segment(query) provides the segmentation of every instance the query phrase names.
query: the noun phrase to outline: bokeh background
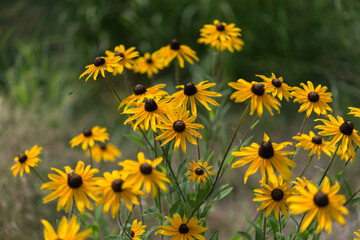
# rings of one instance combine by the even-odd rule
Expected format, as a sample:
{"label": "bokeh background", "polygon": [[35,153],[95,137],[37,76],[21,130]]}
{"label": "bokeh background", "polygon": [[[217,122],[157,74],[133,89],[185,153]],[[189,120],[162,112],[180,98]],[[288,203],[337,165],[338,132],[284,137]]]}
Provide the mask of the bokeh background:
{"label": "bokeh background", "polygon": [[[41,204],[44,193],[39,190],[40,182],[33,175],[14,179],[10,171],[13,159],[18,153],[36,144],[43,147],[42,162],[39,171],[45,176],[51,167],[61,168],[65,165],[73,165],[84,156],[80,149],[71,149],[68,142],[84,128],[96,125],[105,126],[109,129],[112,141],[123,151],[123,156],[127,158],[135,157],[135,152],[128,151],[129,140],[122,135],[131,132],[130,128],[122,124],[124,117],[117,112],[117,102],[101,78],[96,81],[91,80],[86,83],[78,77],[96,56],[103,55],[105,50],[112,50],[116,45],[123,44],[127,47],[134,46],[142,53],[154,51],[169,43],[173,37],[197,51],[200,62],[181,71],[182,81],[201,81],[210,78],[213,51],[206,46],[197,44],[200,28],[216,19],[234,23],[241,28],[245,45],[242,52],[224,53],[224,81],[228,82],[243,78],[249,81],[256,80],[255,74],[269,75],[273,72],[284,79],[290,86],[298,86],[302,82],[310,81],[328,86],[333,95],[334,114],[346,115],[348,106],[360,107],[360,2],[356,0],[279,1],[241,0],[184,0],[180,1],[162,0],[124,0],[90,1],[70,0],[58,1],[36,0],[2,0],[0,12],[0,85],[0,233],[1,239],[40,239],[42,235],[41,219],[46,218],[53,222],[63,214],[55,211],[56,202],[45,205]],[[246,219],[252,219],[256,212],[256,206],[252,201],[250,186],[242,184],[244,169],[229,170],[222,182],[230,182],[234,188],[233,193],[216,205],[209,218],[210,231],[219,228],[221,239],[229,239],[247,228]],[[281,113],[271,117],[266,113],[253,133],[255,141],[260,141],[265,130],[275,142],[291,140],[291,136],[296,134],[302,122],[303,114],[297,114],[298,104],[283,102]],[[230,104],[230,110],[224,118],[227,133],[220,136],[218,150],[225,148],[234,125],[245,106]],[[359,186],[359,159],[350,167],[343,174],[354,192]],[[352,210],[347,226],[339,232],[350,239],[352,231],[359,227],[357,212]],[[154,79],[156,83],[173,84],[173,69],[167,69]],[[127,95],[122,77],[118,77],[114,82],[123,97]],[[147,83],[147,77],[129,73],[133,83]],[[315,164],[324,167],[329,162],[327,157]],[[305,153],[298,156],[298,164],[308,159]],[[320,172],[314,168],[306,176],[315,176]],[[257,186],[257,176],[250,180],[250,185]],[[331,173],[344,164],[339,161]],[[222,93],[227,97],[230,91],[223,89]],[[310,122],[307,127],[309,131],[314,124]],[[349,118],[358,124],[359,120]],[[296,168],[294,175],[301,170]],[[202,111],[205,117],[208,112]],[[104,168],[112,168],[105,164]],[[248,124],[253,120],[249,117]]]}

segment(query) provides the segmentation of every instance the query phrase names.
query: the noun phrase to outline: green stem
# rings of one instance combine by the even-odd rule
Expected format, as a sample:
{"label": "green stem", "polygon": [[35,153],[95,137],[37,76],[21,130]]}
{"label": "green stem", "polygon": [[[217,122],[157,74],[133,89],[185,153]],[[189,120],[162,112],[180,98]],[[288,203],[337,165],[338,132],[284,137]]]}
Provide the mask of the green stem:
{"label": "green stem", "polygon": [[68,220],[69,222],[74,212],[75,206],[75,201],[73,196],[71,204],[71,208],[68,216]]}
{"label": "green stem", "polygon": [[38,175],[36,176],[39,177],[41,180],[42,181],[45,183],[46,183],[46,180],[39,174],[35,168],[31,167],[32,171],[36,174],[34,175]]}
{"label": "green stem", "polygon": [[304,219],[306,213],[304,213],[302,217],[298,226],[298,228],[296,234],[295,234],[293,239],[291,240],[295,240],[297,235],[299,232],[301,228],[301,225]]}
{"label": "green stem", "polygon": [[145,224],[145,222],[143,214],[142,200],[141,199],[143,198],[139,197],[139,201],[140,213],[141,215],[142,223]]}
{"label": "green stem", "polygon": [[133,203],[132,207],[132,211],[130,211],[129,215],[123,227],[122,232],[120,236],[121,238],[123,236],[126,231],[126,227],[129,221],[135,206]]}
{"label": "green stem", "polygon": [[156,159],[158,154],[157,153],[157,148],[156,139],[155,139],[157,135],[155,134],[157,133],[153,132],[154,146],[154,151],[155,157]]}
{"label": "green stem", "polygon": [[[334,161],[336,154],[340,146],[340,143],[339,143],[336,149],[330,162],[321,179],[319,183],[319,187],[320,186],[326,175]],[[340,140],[341,142],[342,137]]]}
{"label": "green stem", "polygon": [[[337,174],[341,173],[346,166],[347,166],[350,161],[352,157],[353,156],[350,156],[342,168],[339,170]],[[357,146],[355,150],[355,152],[358,150],[359,146]]]}
{"label": "green stem", "polygon": [[301,178],[307,169],[310,164],[312,160],[314,155],[312,155],[307,163],[307,164],[299,176],[299,178]]}
{"label": "green stem", "polygon": [[266,224],[267,226],[266,222],[265,211],[264,213],[263,228],[263,240],[267,239],[266,238]]}
{"label": "green stem", "polygon": [[[308,119],[307,115],[305,114],[304,120],[303,121],[302,126],[300,130],[300,134],[299,132],[298,136],[302,136],[300,135],[302,134]],[[296,146],[298,142],[298,140],[297,140],[294,145],[293,150],[294,151],[296,150]],[[291,155],[290,159],[293,160],[293,159],[295,155],[293,155],[295,154]]]}
{"label": "green stem", "polygon": [[[280,237],[282,234],[282,227],[281,220],[282,216],[281,218],[281,213],[279,213],[279,220],[278,218],[279,229]],[[282,237],[279,238],[282,239]]]}
{"label": "green stem", "polygon": [[[196,147],[198,160],[202,160],[201,159],[200,144],[199,139],[200,138],[196,137],[196,141],[197,143]],[[195,119],[195,123],[198,123],[197,118]]]}
{"label": "green stem", "polygon": [[359,189],[345,202],[344,206],[346,206],[360,191],[360,189]]}
{"label": "green stem", "polygon": [[[157,208],[158,207],[160,215],[163,216],[162,214],[161,199],[160,189],[156,189],[158,190],[157,192],[158,204]],[[162,218],[162,216],[160,220],[160,225],[163,225]],[[163,235],[161,235],[161,240],[163,239]]]}
{"label": "green stem", "polygon": [[121,104],[122,101],[113,84],[109,78],[106,72],[105,74],[105,78],[109,87],[110,87],[112,91],[115,95]]}
{"label": "green stem", "polygon": [[153,152],[154,150],[155,152],[154,148],[147,137],[144,131],[139,127],[138,129],[140,130],[144,138],[149,145]]}
{"label": "green stem", "polygon": [[89,150],[90,164],[90,166],[93,166],[92,151],[92,149],[90,146]]}

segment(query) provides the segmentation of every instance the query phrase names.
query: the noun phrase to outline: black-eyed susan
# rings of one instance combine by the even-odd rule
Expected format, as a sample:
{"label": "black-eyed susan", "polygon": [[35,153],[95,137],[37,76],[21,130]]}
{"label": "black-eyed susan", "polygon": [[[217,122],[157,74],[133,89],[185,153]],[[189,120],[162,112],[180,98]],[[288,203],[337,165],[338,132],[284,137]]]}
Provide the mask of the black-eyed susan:
{"label": "black-eyed susan", "polygon": [[117,46],[114,48],[114,52],[107,50],[105,52],[108,57],[118,57],[122,58],[118,61],[118,66],[114,68],[113,75],[122,74],[124,69],[124,67],[128,69],[133,69],[134,59],[135,58],[139,56],[139,52],[135,51],[136,47],[131,47],[127,49],[126,49],[124,45],[120,44],[122,45]]}
{"label": "black-eyed susan", "polygon": [[315,217],[317,220],[317,227],[314,233],[318,233],[325,228],[329,235],[332,230],[332,218],[337,222],[343,226],[345,225],[345,219],[343,215],[348,215],[349,213],[347,209],[343,205],[346,201],[345,196],[336,193],[340,190],[340,186],[337,181],[332,187],[329,180],[326,176],[322,186],[319,190],[314,183],[310,182],[307,185],[307,189],[300,187],[295,187],[297,192],[301,193],[296,196],[292,196],[288,198],[289,207],[291,214],[298,214],[306,212],[306,215],[302,223],[300,230],[301,232],[305,231],[314,219]]}
{"label": "black-eyed susan", "polygon": [[158,74],[160,69],[161,71],[164,67],[164,64],[161,58],[159,57],[157,52],[156,52],[152,54],[148,53],[145,53],[143,57],[140,57],[136,59],[134,66],[134,72],[138,72],[142,74],[146,73],[148,78],[151,78],[154,74]]}
{"label": "black-eyed susan", "polygon": [[97,190],[98,194],[102,194],[96,202],[96,207],[104,204],[103,211],[105,215],[108,212],[111,206],[111,215],[114,219],[120,208],[121,199],[123,200],[128,209],[131,211],[133,210],[132,204],[139,205],[139,202],[137,196],[144,196],[145,194],[141,191],[135,188],[133,184],[128,181],[128,173],[123,173],[119,171],[115,170],[111,173],[107,172],[104,173],[104,177],[97,180],[96,185],[98,186]]}
{"label": "black-eyed susan", "polygon": [[295,168],[297,165],[291,160],[284,156],[294,154],[295,152],[286,151],[282,151],[282,149],[293,143],[289,142],[284,142],[279,144],[271,142],[268,136],[264,132],[264,137],[262,142],[259,146],[257,143],[252,143],[250,147],[243,147],[238,151],[232,152],[232,156],[237,156],[244,157],[232,164],[232,168],[235,168],[243,166],[246,164],[251,163],[251,164],[245,174],[244,179],[244,183],[246,183],[249,176],[257,172],[260,167],[262,176],[262,182],[265,182],[266,178],[266,174],[269,177],[275,175],[274,170],[275,168],[279,173],[286,181],[291,179],[293,175],[289,167]]}
{"label": "black-eyed susan", "polygon": [[208,228],[203,226],[199,225],[201,222],[193,217],[188,221],[187,222],[187,218],[184,214],[183,218],[177,213],[173,214],[173,218],[172,218],[165,216],[165,218],[169,221],[170,225],[170,226],[163,225],[156,227],[161,229],[155,233],[155,235],[160,234],[167,236],[173,236],[172,239],[187,240],[191,240],[196,239],[201,240],[205,240],[205,238],[201,233],[205,232]]}
{"label": "black-eyed susan", "polygon": [[279,114],[281,103],[272,96],[266,93],[267,91],[264,84],[259,83],[254,81],[250,83],[241,78],[236,82],[231,82],[227,84],[236,90],[238,90],[231,94],[230,99],[234,99],[235,103],[247,101],[245,100],[251,99],[250,115],[252,115],[254,112],[256,110],[259,117],[261,117],[263,113],[263,104],[267,108],[271,115],[273,115],[272,108],[276,109]]}
{"label": "black-eyed susan", "polygon": [[89,229],[79,232],[80,228],[80,224],[76,221],[77,218],[74,214],[68,222],[65,216],[63,216],[59,224],[56,232],[52,226],[49,222],[45,220],[41,220],[41,221],[44,226],[44,239],[47,240],[83,240],[87,238],[92,232],[92,231],[93,230]]}
{"label": "black-eyed susan", "polygon": [[165,66],[167,66],[176,58],[177,58],[180,68],[184,68],[184,59],[191,64],[194,64],[194,60],[199,61],[199,59],[196,54],[196,52],[186,45],[180,44],[180,41],[177,39],[172,39],[169,45],[163,47],[156,52],[157,56],[162,59]]}
{"label": "black-eyed susan", "polygon": [[96,80],[99,73],[100,72],[104,79],[105,77],[105,70],[109,72],[113,72],[119,65],[118,62],[122,59],[119,57],[96,57],[93,64],[88,65],[84,68],[88,69],[82,73],[79,77],[79,79],[80,79],[87,74],[89,74],[88,75],[85,81],[87,81],[94,74],[93,79]]}
{"label": "black-eyed susan", "polygon": [[43,203],[49,202],[59,198],[57,206],[57,211],[60,211],[65,205],[65,212],[68,212],[70,208],[73,198],[76,206],[80,213],[85,213],[85,207],[91,210],[95,210],[93,206],[89,201],[88,197],[96,201],[97,197],[95,190],[96,189],[95,184],[98,179],[97,177],[92,177],[100,170],[93,168],[89,165],[84,168],[84,162],[79,161],[73,171],[70,166],[64,166],[65,172],[55,168],[50,168],[59,174],[48,174],[48,177],[53,181],[45,183],[40,188],[43,189],[54,191],[43,198]]}
{"label": "black-eyed susan", "polygon": [[301,105],[298,111],[299,113],[305,111],[308,119],[313,111],[318,115],[323,114],[321,115],[327,116],[327,111],[332,112],[331,107],[326,103],[332,102],[332,92],[326,92],[328,88],[325,86],[322,87],[320,84],[315,88],[312,82],[308,81],[307,84],[301,83],[302,88],[297,87],[293,87],[293,91],[291,94],[295,97],[294,102],[298,102],[303,105]]}
{"label": "black-eyed susan", "polygon": [[37,163],[41,162],[41,159],[37,157],[41,152],[42,148],[37,145],[35,145],[29,150],[25,150],[25,152],[21,153],[13,159],[16,163],[10,168],[15,178],[20,170],[20,177],[24,177],[23,176],[24,169],[27,174],[30,174],[30,167],[34,167],[38,166]]}
{"label": "black-eyed susan", "polygon": [[348,114],[354,115],[356,117],[360,117],[360,108],[351,107],[347,107],[351,110],[350,111]]}
{"label": "black-eyed susan", "polygon": [[[295,194],[299,194],[301,193],[296,190],[299,186],[302,189],[304,189],[308,191],[308,187],[307,187],[309,183],[309,180],[305,177],[303,175],[302,179],[301,177],[298,177],[297,176],[296,181],[291,182],[297,187],[292,187],[294,195]],[[314,184],[312,180],[311,182]]]}
{"label": "black-eyed susan", "polygon": [[283,78],[282,77],[278,77],[278,79],[273,72],[271,78],[269,78],[263,75],[256,75],[256,76],[261,78],[266,82],[260,82],[265,85],[265,87],[272,95],[273,97],[277,96],[281,101],[283,98],[283,97],[288,101],[292,96],[290,93],[291,90],[292,92],[292,87],[288,86],[287,84],[283,82]]}
{"label": "black-eyed susan", "polygon": [[[109,161],[114,162],[117,157],[121,157],[121,153],[120,151],[117,147],[112,144],[108,143],[104,143],[100,142],[100,143],[91,148],[91,156],[96,162],[100,162],[102,160],[106,162]],[[87,155],[90,156],[90,151],[89,152],[88,150]]]}
{"label": "black-eyed susan", "polygon": [[118,110],[123,106],[125,105],[125,108],[128,108],[131,104],[135,103],[139,103],[143,102],[146,98],[148,99],[153,98],[160,97],[168,95],[169,94],[165,91],[160,89],[165,88],[166,84],[160,84],[147,88],[143,85],[141,84],[137,84],[134,88],[134,93],[128,97],[123,100],[120,104]]}
{"label": "black-eyed susan", "polygon": [[354,240],[360,240],[360,229],[356,230],[358,231],[353,232],[356,236],[357,237],[352,239]]}
{"label": "black-eyed susan", "polygon": [[160,119],[170,112],[171,112],[172,106],[168,103],[169,99],[154,98],[150,98],[145,100],[145,102],[139,103],[136,107],[124,109],[123,114],[135,114],[129,117],[123,124],[126,124],[135,120],[136,121],[133,127],[134,131],[136,131],[139,124],[143,123],[146,130],[148,130],[150,125],[152,129],[155,133],[157,128],[160,123]]}
{"label": "black-eyed susan", "polygon": [[238,51],[242,50],[244,43],[240,38],[241,36],[241,29],[235,26],[235,24],[233,23],[228,24],[224,22],[220,22],[219,20],[214,20],[212,24],[208,24],[204,25],[204,27],[200,29],[200,38],[198,39],[198,43],[202,43],[223,51],[227,49],[231,52],[234,52],[234,49]]}
{"label": "black-eyed susan", "polygon": [[[206,183],[207,179],[209,179],[208,173],[211,175],[217,175],[213,172],[209,170],[214,167],[212,166],[207,166],[208,162],[206,160],[203,164],[201,160],[198,160],[198,162],[193,161],[193,163],[189,163],[187,167],[190,170],[184,173],[187,174],[185,175],[189,174],[188,179],[189,180],[195,181],[196,180],[199,185],[201,181],[204,183]],[[206,169],[206,171],[202,170],[205,169]]]}
{"label": "black-eyed susan", "polygon": [[316,153],[317,153],[318,159],[320,159],[322,151],[330,157],[332,156],[332,153],[330,153],[335,151],[335,147],[330,145],[329,143],[331,143],[329,141],[325,141],[323,138],[318,135],[316,135],[313,131],[309,131],[309,135],[305,134],[301,134],[300,136],[295,136],[292,138],[298,141],[298,142],[295,147],[301,147],[305,149],[303,150],[312,150],[309,154],[310,157]]}
{"label": "black-eyed susan", "polygon": [[286,218],[288,218],[287,203],[287,199],[292,195],[292,190],[289,186],[290,181],[284,181],[281,175],[278,177],[269,178],[269,184],[263,184],[264,189],[255,189],[254,191],[255,197],[252,201],[263,201],[263,203],[258,207],[258,211],[265,209],[265,217],[268,217],[274,208],[275,219],[279,219],[279,215],[280,209]]}
{"label": "black-eyed susan", "polygon": [[329,145],[334,145],[342,139],[340,147],[341,147],[342,151],[341,153],[344,154],[348,151],[348,152],[352,158],[355,158],[355,151],[353,145],[353,140],[357,146],[360,146],[360,137],[357,133],[357,130],[354,129],[354,125],[352,121],[348,120],[344,121],[342,117],[337,116],[337,120],[331,115],[329,115],[329,120],[321,119],[317,119],[314,121],[321,121],[326,125],[318,125],[314,128],[322,130],[318,135],[329,136],[334,136]]}
{"label": "black-eyed susan", "polygon": [[146,225],[142,225],[142,221],[138,222],[137,219],[135,219],[132,224],[130,231],[130,233],[129,235],[131,236],[132,240],[142,240],[138,237],[141,235],[146,232],[145,231]]}
{"label": "black-eyed susan", "polygon": [[91,148],[95,145],[95,141],[99,141],[104,143],[107,140],[109,140],[109,135],[106,128],[101,128],[98,126],[96,126],[91,129],[85,128],[82,133],[76,136],[72,139],[71,138],[70,143],[72,148],[81,144],[82,144],[82,148],[84,152],[88,146]]}
{"label": "black-eyed susan", "polygon": [[214,91],[210,91],[204,90],[211,87],[212,87],[216,85],[216,83],[207,83],[210,81],[203,81],[196,85],[192,82],[189,82],[184,85],[177,86],[177,88],[179,88],[183,89],[171,95],[172,101],[172,102],[177,104],[177,105],[186,107],[188,102],[188,100],[190,100],[191,106],[191,111],[193,115],[197,115],[197,109],[195,99],[199,101],[204,107],[210,111],[211,111],[211,109],[208,104],[209,103],[215,106],[219,106],[219,103],[208,97],[221,97],[222,95],[221,94]]}
{"label": "black-eyed susan", "polygon": [[152,192],[152,196],[155,198],[157,194],[157,187],[158,187],[165,192],[167,192],[167,188],[164,182],[170,183],[170,180],[166,176],[166,174],[155,169],[156,166],[161,163],[163,159],[162,157],[154,159],[153,161],[146,159],[143,153],[139,152],[137,156],[138,161],[130,160],[126,160],[122,162],[119,162],[119,165],[123,167],[123,170],[129,174],[128,180],[129,184],[134,184],[134,187],[138,189],[142,188],[143,184],[145,185],[145,189],[147,193]]}
{"label": "black-eyed susan", "polygon": [[165,139],[161,146],[163,146],[170,141],[175,138],[174,151],[176,152],[181,144],[182,151],[186,154],[186,140],[195,145],[198,145],[197,141],[190,135],[193,135],[199,138],[202,138],[202,134],[195,130],[204,128],[203,124],[195,123],[194,122],[196,118],[196,114],[190,117],[189,118],[190,112],[180,108],[177,112],[172,112],[168,114],[168,118],[161,118],[162,124],[157,127],[165,131],[154,139],[159,140]]}

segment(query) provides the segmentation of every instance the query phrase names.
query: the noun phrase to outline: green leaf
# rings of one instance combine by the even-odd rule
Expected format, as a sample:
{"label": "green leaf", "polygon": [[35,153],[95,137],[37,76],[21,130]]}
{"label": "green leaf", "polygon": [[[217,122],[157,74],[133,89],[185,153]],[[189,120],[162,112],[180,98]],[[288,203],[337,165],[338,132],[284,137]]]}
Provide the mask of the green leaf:
{"label": "green leaf", "polygon": [[258,226],[253,223],[254,222],[248,221],[247,222],[253,226],[255,230],[255,240],[263,240],[262,229]]}
{"label": "green leaf", "polygon": [[198,205],[198,204],[204,200],[210,190],[211,186],[210,188],[210,185],[208,181],[200,190],[197,195],[196,197],[195,204],[191,207],[194,207]]}
{"label": "green leaf", "polygon": [[158,226],[153,226],[153,227],[146,231],[146,232],[144,236],[144,240],[148,240],[147,239],[150,235],[157,227]]}
{"label": "green leaf", "polygon": [[355,204],[355,203],[360,201],[360,197],[355,197],[357,198],[353,198],[351,201],[350,200],[348,204],[350,205]]}
{"label": "green leaf", "polygon": [[218,240],[218,230],[216,230],[210,238],[209,240]]}
{"label": "green leaf", "polygon": [[270,226],[272,230],[274,237],[275,240],[276,238],[276,233],[280,232],[279,231],[279,227],[278,220],[276,220],[276,218],[271,214],[270,214],[267,219]]}
{"label": "green leaf", "polygon": [[237,233],[241,235],[247,239],[248,240],[252,240],[251,235],[249,233],[242,231],[238,231]]}
{"label": "green leaf", "polygon": [[345,180],[344,178],[343,181],[343,182],[346,188],[348,197],[351,197],[352,196],[352,192],[350,187],[346,181]]}
{"label": "green leaf", "polygon": [[126,134],[124,134],[122,135],[132,140],[137,143],[142,147],[146,149],[146,145],[144,144],[142,140],[134,136]]}

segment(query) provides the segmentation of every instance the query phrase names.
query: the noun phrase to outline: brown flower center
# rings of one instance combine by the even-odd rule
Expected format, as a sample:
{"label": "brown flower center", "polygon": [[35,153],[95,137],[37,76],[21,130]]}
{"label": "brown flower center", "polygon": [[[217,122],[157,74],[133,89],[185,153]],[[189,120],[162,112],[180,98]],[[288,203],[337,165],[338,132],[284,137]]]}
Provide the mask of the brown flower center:
{"label": "brown flower center", "polygon": [[274,150],[272,145],[271,142],[262,142],[259,148],[258,153],[259,156],[264,159],[269,159],[274,156]]}
{"label": "brown flower center", "polygon": [[354,127],[353,123],[351,121],[347,120],[339,127],[340,132],[344,134],[344,135],[348,135],[349,136],[353,133]]}
{"label": "brown flower center", "polygon": [[217,31],[221,31],[220,32],[225,30],[225,27],[220,21],[216,26]]}
{"label": "brown flower center", "polygon": [[157,110],[158,109],[158,105],[157,104],[154,100],[155,99],[147,99],[145,103],[145,110],[148,112],[152,112]]}
{"label": "brown flower center", "polygon": [[123,180],[119,179],[117,179],[113,181],[111,186],[114,192],[118,192],[117,193],[122,191],[122,188]]}
{"label": "brown flower center", "polygon": [[141,84],[137,84],[134,89],[134,91],[133,89],[135,95],[140,95],[146,92],[146,90],[147,90],[145,86]]}
{"label": "brown flower center", "polygon": [[17,160],[21,163],[24,163],[27,159],[27,157],[24,153],[20,153],[18,157],[19,157],[19,160]]}
{"label": "brown flower center", "polygon": [[312,142],[317,145],[321,145],[322,143],[322,138],[320,136],[316,135],[312,138]]}
{"label": "brown flower center", "polygon": [[80,175],[74,173],[70,175],[68,175],[68,186],[71,188],[75,188],[75,189],[80,187],[82,184],[83,183],[82,178]]}
{"label": "brown flower center", "polygon": [[115,56],[120,56],[123,60],[124,58],[124,53],[120,52],[115,52]]}
{"label": "brown flower center", "polygon": [[84,128],[83,133],[84,136],[86,137],[90,137],[92,135],[92,131],[90,129],[86,128]]}
{"label": "brown flower center", "polygon": [[272,85],[278,88],[280,88],[282,86],[282,82],[278,79],[277,78],[272,80]]}
{"label": "brown flower center", "polygon": [[264,84],[253,84],[251,90],[253,93],[259,96],[262,96],[263,95],[265,91],[264,86],[265,88]]}
{"label": "brown flower center", "polygon": [[196,175],[200,175],[199,176],[204,174],[204,172],[202,168],[196,168],[194,172],[195,172]]}
{"label": "brown flower center", "polygon": [[177,132],[181,133],[182,132],[185,130],[185,124],[182,120],[179,120],[175,121],[173,125],[173,129]]}
{"label": "brown flower center", "polygon": [[284,195],[283,191],[279,189],[275,189],[271,192],[271,196],[274,201],[281,201],[283,199]]}
{"label": "brown flower center", "polygon": [[96,57],[93,64],[97,67],[101,66],[105,64],[105,59],[101,57]]}
{"label": "brown flower center", "polygon": [[185,234],[189,232],[189,229],[185,223],[182,223],[179,228],[178,230],[180,232],[178,233]]}
{"label": "brown flower center", "polygon": [[147,163],[145,163],[141,165],[140,168],[141,173],[145,174],[146,175],[151,174],[152,170],[152,167]]}
{"label": "brown flower center", "polygon": [[147,64],[149,64],[153,63],[153,61],[150,57],[146,59]]}
{"label": "brown flower center", "polygon": [[106,144],[101,142],[98,144],[102,151],[103,149],[103,151],[106,150]]}
{"label": "brown flower center", "polygon": [[188,96],[192,96],[197,93],[197,91],[196,86],[191,82],[189,82],[185,84],[184,89],[184,94]]}
{"label": "brown flower center", "polygon": [[319,94],[316,92],[310,92],[308,95],[308,100],[311,102],[317,102],[319,99]]}
{"label": "brown flower center", "polygon": [[315,204],[319,207],[325,207],[329,204],[329,200],[327,194],[325,194],[319,191],[316,195],[315,193],[314,199],[313,199]]}
{"label": "brown flower center", "polygon": [[178,39],[172,39],[170,43],[170,48],[173,50],[179,50],[180,48],[180,43]]}
{"label": "brown flower center", "polygon": [[135,236],[135,232],[131,230],[130,235],[132,238]]}

